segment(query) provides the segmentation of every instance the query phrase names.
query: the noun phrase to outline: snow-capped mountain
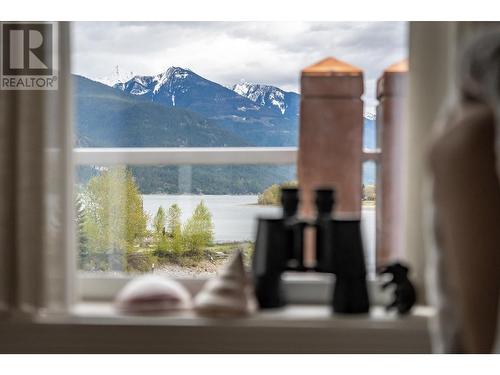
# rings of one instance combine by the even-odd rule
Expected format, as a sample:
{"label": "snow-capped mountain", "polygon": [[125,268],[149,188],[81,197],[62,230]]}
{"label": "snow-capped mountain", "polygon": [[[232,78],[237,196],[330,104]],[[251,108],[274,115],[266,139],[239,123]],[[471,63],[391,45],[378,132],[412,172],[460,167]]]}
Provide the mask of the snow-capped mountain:
{"label": "snow-capped mountain", "polygon": [[121,83],[126,82],[131,79],[134,75],[133,72],[129,71],[124,71],[117,65],[109,74],[103,77],[94,80],[96,81],[112,87],[116,85]]}
{"label": "snow-capped mountain", "polygon": [[117,84],[114,87],[127,93],[169,107],[179,107],[195,112],[215,121],[224,129],[234,132],[251,144],[262,146],[277,145],[282,146],[296,144],[298,133],[298,119],[296,115],[290,116],[287,112],[294,113],[290,108],[291,104],[285,102],[285,115],[275,106],[262,105],[230,89],[197,74],[190,70],[178,67],[171,67],[162,73],[152,76],[136,76],[126,82]]}
{"label": "snow-capped mountain", "polygon": [[231,89],[202,77],[190,70],[178,67],[170,67],[166,71],[154,76],[136,76],[124,83],[118,83],[114,87],[134,95],[144,96],[155,102],[168,106],[180,106],[218,119],[232,117],[234,121],[246,121],[249,117],[262,116],[281,118],[298,116],[299,94],[289,93],[273,86],[263,85],[240,84]]}
{"label": "snow-capped mountain", "polygon": [[299,112],[299,107],[300,95],[293,92],[286,92],[274,86],[258,84],[253,84],[246,82],[241,82],[232,87],[232,90],[240,95],[245,97],[251,100],[260,106],[265,107],[279,111],[282,115],[298,116]]}
{"label": "snow-capped mountain", "polygon": [[155,102],[154,98],[161,92],[163,97],[170,95],[171,105],[175,107],[175,95],[178,88],[183,91],[180,83],[189,75],[190,71],[181,68],[171,67],[166,71],[154,76],[136,76],[122,83],[118,83],[114,87],[134,95],[145,95],[151,97]]}
{"label": "snow-capped mountain", "polygon": [[[197,113],[214,122],[223,129],[231,132],[250,144],[257,146],[297,146],[298,134],[300,99],[300,95],[292,92],[287,92],[279,88],[270,85],[242,82],[229,88],[207,79],[190,70],[179,67],[170,67],[165,71],[156,75],[134,76],[124,82],[118,82],[112,86],[116,89],[146,101],[153,102],[168,107],[182,108]],[[364,131],[365,137],[364,147],[371,148],[375,147],[375,125],[374,116],[366,113]]]}
{"label": "snow-capped mountain", "polygon": [[166,71],[154,76],[136,76],[126,82],[117,84],[114,87],[131,94],[136,95],[145,96],[153,101],[168,106],[178,106],[197,111],[206,115],[212,116],[233,114],[236,115],[240,114],[238,108],[246,110],[259,110],[258,106],[247,99],[240,96],[223,86],[208,80],[198,75],[190,70],[177,67],[170,67]]}

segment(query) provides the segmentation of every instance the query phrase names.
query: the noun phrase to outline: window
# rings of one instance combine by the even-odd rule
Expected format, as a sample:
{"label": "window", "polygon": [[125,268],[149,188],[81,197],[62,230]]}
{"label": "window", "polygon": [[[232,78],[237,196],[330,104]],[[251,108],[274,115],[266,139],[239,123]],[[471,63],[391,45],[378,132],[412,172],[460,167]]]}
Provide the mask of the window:
{"label": "window", "polygon": [[[183,278],[205,277],[214,273],[217,266],[236,248],[241,248],[250,257],[254,232],[254,222],[258,215],[279,215],[276,193],[280,184],[295,184],[300,100],[298,80],[300,69],[333,53],[365,69],[364,149],[362,226],[369,270],[373,277],[375,264],[375,193],[377,148],[375,118],[375,82],[384,67],[406,56],[405,24],[401,23],[232,23],[210,22],[182,23],[94,23],[78,22],[73,25],[73,62],[74,84],[77,230],[79,243],[78,266],[85,278],[98,278],[105,275],[156,271]],[[385,45],[360,46],[364,39],[381,38],[383,33]]]}

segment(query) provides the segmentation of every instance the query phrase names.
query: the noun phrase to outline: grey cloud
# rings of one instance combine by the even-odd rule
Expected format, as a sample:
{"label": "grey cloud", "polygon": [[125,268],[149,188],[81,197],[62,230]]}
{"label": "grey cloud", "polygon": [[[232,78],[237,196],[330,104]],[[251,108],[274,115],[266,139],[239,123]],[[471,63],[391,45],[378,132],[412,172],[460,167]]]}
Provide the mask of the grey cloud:
{"label": "grey cloud", "polygon": [[[333,56],[364,69],[367,89],[373,92],[374,81],[385,67],[406,57],[406,24],[399,22],[238,22],[78,22],[73,25],[73,72],[92,78],[98,78],[108,74],[118,64],[122,69],[139,74],[156,74],[174,64],[189,68],[201,75],[225,85],[234,84],[243,78],[252,82],[273,84],[287,90],[298,91],[300,69],[327,56]],[[373,106],[374,93],[366,92],[367,105]]]}

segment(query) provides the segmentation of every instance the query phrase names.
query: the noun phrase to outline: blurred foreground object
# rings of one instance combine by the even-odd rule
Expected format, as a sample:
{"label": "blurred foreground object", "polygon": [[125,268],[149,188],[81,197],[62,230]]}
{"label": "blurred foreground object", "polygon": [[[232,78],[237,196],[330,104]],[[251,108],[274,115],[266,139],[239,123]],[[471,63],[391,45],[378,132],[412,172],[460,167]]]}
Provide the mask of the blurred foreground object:
{"label": "blurred foreground object", "polygon": [[160,314],[174,312],[191,308],[191,295],[181,284],[174,280],[155,275],[144,275],[136,278],[129,282],[119,293],[115,300],[115,308],[120,312],[130,314]]}
{"label": "blurred foreground object", "polygon": [[498,174],[500,136],[499,132],[500,76],[500,33],[482,37],[470,46],[463,59],[459,87],[460,91],[458,101],[444,121],[440,124],[439,131],[430,151],[430,168],[432,176],[434,208],[433,216],[435,236],[434,257],[436,284],[431,286],[438,312],[435,340],[435,349],[445,352],[492,353],[497,327],[500,286],[500,188]]}
{"label": "blurred foreground object", "polygon": [[376,120],[377,126],[377,146],[381,151],[377,168],[377,177],[376,188],[377,192],[376,215],[376,263],[378,267],[402,257],[404,253],[403,226],[404,211],[403,186],[404,165],[403,154],[405,125],[404,118],[404,102],[407,94],[408,76],[408,60],[403,60],[386,68],[383,73],[377,81],[376,95],[378,100]]}
{"label": "blurred foreground object", "polygon": [[[329,57],[303,69],[301,73],[301,96],[299,142],[297,169],[299,186],[301,190],[300,214],[309,219],[314,216],[314,190],[326,186],[335,188],[338,200],[337,213],[360,217],[361,213],[362,169],[363,105],[361,98],[363,91],[363,73],[361,69],[332,57]],[[306,232],[305,258],[306,264],[314,261],[314,245],[311,231]]]}
{"label": "blurred foreground object", "polygon": [[220,273],[214,278],[208,281],[200,292],[196,296],[194,302],[194,308],[196,313],[203,316],[216,317],[229,317],[244,316],[251,312],[252,304],[250,300],[250,293],[248,293],[249,283],[244,266],[242,252],[237,249],[223,267]]}
{"label": "blurred foreground object", "polygon": [[[257,300],[261,309],[283,307],[287,302],[283,291],[281,278],[284,271],[333,273],[336,277],[331,302],[334,313],[351,314],[367,313],[370,307],[366,281],[366,271],[359,219],[337,219],[332,214],[335,203],[335,191],[331,188],[315,189],[315,201],[317,214],[315,220],[305,220],[297,215],[297,208],[299,204],[299,190],[295,188],[282,189],[282,200],[283,214],[282,218],[258,218],[258,224],[252,266],[253,278]],[[314,230],[316,249],[314,266],[307,266],[304,257],[304,234],[307,229]]]}
{"label": "blurred foreground object", "polygon": [[360,214],[361,208],[361,179],[363,124],[363,102],[361,98],[363,91],[363,72],[359,68],[331,57],[323,60],[302,70],[301,75],[301,105],[298,171],[299,186],[302,194],[301,214],[311,217],[314,213],[314,190],[326,186],[335,186],[339,204],[336,208],[339,213]]}

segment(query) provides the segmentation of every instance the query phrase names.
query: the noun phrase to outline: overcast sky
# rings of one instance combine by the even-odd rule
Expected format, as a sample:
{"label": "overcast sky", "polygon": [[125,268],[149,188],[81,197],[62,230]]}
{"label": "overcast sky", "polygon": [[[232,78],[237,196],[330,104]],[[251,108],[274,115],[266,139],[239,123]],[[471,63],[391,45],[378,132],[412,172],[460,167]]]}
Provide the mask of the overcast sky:
{"label": "overcast sky", "polygon": [[270,84],[288,91],[299,92],[299,73],[301,69],[328,56],[332,56],[361,68],[365,71],[365,99],[367,110],[372,112],[375,103],[374,94],[376,80],[384,68],[407,57],[407,28],[404,22],[355,22],[351,23],[331,22],[327,23],[313,22],[132,22],[125,23],[106,22],[76,22],[73,28],[73,72],[91,78],[100,78],[110,75],[116,65],[123,72],[132,72],[136,75],[154,75],[164,71],[172,65],[187,68],[210,80],[229,86],[244,80],[254,83]]}

